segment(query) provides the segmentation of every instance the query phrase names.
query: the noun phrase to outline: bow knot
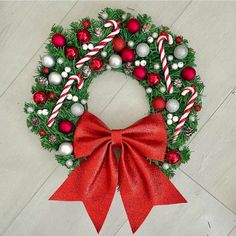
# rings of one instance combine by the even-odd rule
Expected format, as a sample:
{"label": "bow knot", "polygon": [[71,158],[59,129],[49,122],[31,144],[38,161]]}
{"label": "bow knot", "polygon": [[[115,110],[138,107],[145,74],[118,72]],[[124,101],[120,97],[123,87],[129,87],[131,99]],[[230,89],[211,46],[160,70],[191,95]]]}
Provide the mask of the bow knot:
{"label": "bow knot", "polygon": [[[119,185],[120,192],[129,221],[133,232],[135,232],[142,223],[154,205],[159,205],[180,203],[187,202],[174,186],[160,169],[159,167],[149,162],[146,158],[150,158],[159,161],[163,161],[167,145],[167,137],[165,123],[161,114],[159,113],[145,117],[127,128],[123,129],[110,130],[104,123],[91,113],[85,112],[78,122],[74,134],[73,143],[75,158],[87,157],[81,165],[76,167],[74,170],[56,192],[51,196],[50,200],[79,201],[83,201],[88,213],[94,224],[98,232],[99,232],[104,222],[112,201],[117,185]],[[119,147],[121,150],[119,162],[117,160],[113,151],[113,147]]]}

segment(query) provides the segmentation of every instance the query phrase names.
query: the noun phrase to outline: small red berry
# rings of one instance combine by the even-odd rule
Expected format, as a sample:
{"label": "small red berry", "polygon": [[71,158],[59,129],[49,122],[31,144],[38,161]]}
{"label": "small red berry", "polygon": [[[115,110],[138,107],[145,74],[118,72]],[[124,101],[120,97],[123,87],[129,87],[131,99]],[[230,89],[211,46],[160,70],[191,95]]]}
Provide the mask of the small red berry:
{"label": "small red berry", "polygon": [[181,36],[177,36],[175,39],[175,42],[179,44],[181,44],[183,42],[183,38]]}
{"label": "small red berry", "polygon": [[56,94],[51,92],[51,93],[48,94],[48,98],[50,99],[54,99],[56,96]]}
{"label": "small red berry", "polygon": [[91,24],[89,20],[84,20],[82,24],[83,26],[83,27],[87,28],[90,27]]}
{"label": "small red berry", "polygon": [[45,130],[41,130],[37,133],[41,136],[42,136],[46,135],[46,131]]}
{"label": "small red berry", "polygon": [[202,108],[201,105],[195,105],[194,108],[195,111],[197,112],[201,111]]}
{"label": "small red berry", "polygon": [[44,74],[48,74],[49,72],[49,68],[47,67],[43,67],[42,70],[43,75]]}

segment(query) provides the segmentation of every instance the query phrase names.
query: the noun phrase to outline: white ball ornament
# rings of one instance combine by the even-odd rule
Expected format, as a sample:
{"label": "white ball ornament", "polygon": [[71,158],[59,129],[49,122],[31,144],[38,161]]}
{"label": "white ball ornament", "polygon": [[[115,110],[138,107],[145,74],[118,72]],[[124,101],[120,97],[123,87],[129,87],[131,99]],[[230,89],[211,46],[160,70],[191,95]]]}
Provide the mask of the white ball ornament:
{"label": "white ball ornament", "polygon": [[113,68],[109,65],[106,65],[106,70],[111,70]]}
{"label": "white ball ornament", "polygon": [[157,63],[154,64],[154,69],[156,70],[160,69],[160,65]]}
{"label": "white ball ornament", "polygon": [[80,103],[84,105],[87,104],[87,100],[85,99],[83,99],[79,102],[82,102]]}
{"label": "white ball ornament", "polygon": [[150,52],[150,48],[149,48],[148,44],[144,43],[139,43],[141,44],[138,44],[136,48],[136,52],[139,57],[144,57],[148,56],[149,52]]}
{"label": "white ball ornament", "polygon": [[160,91],[161,93],[165,93],[166,91],[166,89],[163,85],[161,88],[160,86]]}
{"label": "white ball ornament", "polygon": [[129,47],[132,47],[130,48],[134,47],[134,42],[130,40],[131,41],[127,41],[129,42],[127,43]]}
{"label": "white ball ornament", "polygon": [[174,121],[172,122],[177,122],[179,120],[178,116],[174,116],[172,120]]}
{"label": "white ball ornament", "polygon": [[180,60],[185,58],[188,54],[188,50],[187,47],[186,47],[183,45],[178,45],[174,50],[174,55],[177,59],[181,59]]}
{"label": "white ball ornament", "polygon": [[82,104],[78,103],[74,103],[71,107],[71,112],[74,116],[78,116],[77,117],[82,115],[84,112],[84,106]]}
{"label": "white ball ornament", "polygon": [[140,65],[140,61],[138,60],[137,60],[134,62],[135,66],[139,66]]}
{"label": "white ball ornament", "polygon": [[180,104],[179,103],[176,99],[169,99],[166,103],[166,110],[171,113],[172,113],[176,112],[179,108]]}
{"label": "white ball ornament", "polygon": [[163,163],[162,168],[165,170],[169,169],[169,164],[167,163]]}
{"label": "white ball ornament", "polygon": [[123,14],[122,17],[123,20],[126,20],[127,18],[127,14]]}
{"label": "white ball ornament", "polygon": [[64,70],[65,72],[70,73],[71,72],[71,68],[69,67],[65,67]]}
{"label": "white ball ornament", "polygon": [[105,20],[108,19],[108,14],[106,12],[102,12],[101,14],[101,18]]}
{"label": "white ball ornament", "polygon": [[31,113],[35,110],[34,109],[33,107],[27,107],[26,111],[28,112],[26,113]]}
{"label": "white ball ornament", "polygon": [[152,35],[153,38],[157,38],[158,37],[158,33],[156,32],[155,31]]}
{"label": "white ball ornament", "polygon": [[172,61],[174,59],[173,55],[169,55],[168,57],[168,61]]}
{"label": "white ball ornament", "polygon": [[101,54],[101,55],[104,59],[107,55],[107,52],[106,51],[102,51]]}
{"label": "white ball ornament", "polygon": [[38,115],[42,115],[42,110],[38,110],[37,113]]}
{"label": "white ball ornament", "polygon": [[146,60],[141,60],[140,65],[142,66],[146,66],[147,63]]}
{"label": "white ball ornament", "polygon": [[183,151],[185,147],[182,145],[179,147],[179,151]]}
{"label": "white ball ornament", "polygon": [[170,119],[168,119],[167,122],[168,125],[172,125],[173,123],[174,122]]}
{"label": "white ball ornament", "polygon": [[64,59],[62,58],[58,58],[57,61],[58,64],[63,64],[64,63]]}
{"label": "white ball ornament", "polygon": [[83,50],[88,50],[88,45],[87,44],[83,44],[82,47]]}
{"label": "white ball ornament", "polygon": [[61,75],[63,78],[67,78],[68,77],[68,73],[65,71],[64,70],[61,74]]}
{"label": "white ball ornament", "polygon": [[66,100],[72,100],[72,96],[73,98],[72,94],[68,94],[66,98],[68,99]]}
{"label": "white ball ornament", "polygon": [[68,155],[72,154],[73,150],[73,145],[69,142],[65,142],[61,144],[60,145],[58,151],[61,155]]}
{"label": "white ball ornament", "polygon": [[146,93],[150,94],[151,92],[152,94],[152,89],[153,88],[150,87],[146,88]]}
{"label": "white ball ornament", "polygon": [[190,121],[194,122],[196,119],[194,115],[190,115],[189,118]]}
{"label": "white ball ornament", "polygon": [[173,70],[177,70],[178,68],[178,64],[174,63],[175,64],[171,64],[173,65],[171,66]]}
{"label": "white ball ornament", "polygon": [[78,101],[78,97],[77,96],[73,96],[72,99],[72,101],[77,102]]}
{"label": "white ball ornament", "polygon": [[55,72],[51,72],[48,77],[48,80],[51,85],[59,85],[61,83],[62,79],[61,75],[59,73]]}
{"label": "white ball ornament", "polygon": [[89,44],[88,45],[88,49],[91,50],[94,48],[93,44],[91,43]]}
{"label": "white ball ornament", "polygon": [[153,37],[149,36],[147,39],[148,44],[149,43],[153,43],[154,40]]}
{"label": "white ball ornament", "polygon": [[66,166],[69,168],[71,168],[73,165],[73,160],[72,159],[68,159],[66,162]]}
{"label": "white ball ornament", "polygon": [[174,118],[173,117],[173,114],[169,114],[171,113],[167,114],[167,118],[170,119]]}
{"label": "white ball ornament", "polygon": [[46,55],[41,58],[42,64],[44,66],[50,68],[54,66],[55,65],[55,61],[53,57],[49,55]]}
{"label": "white ball ornament", "polygon": [[109,65],[113,68],[117,68],[121,67],[122,64],[122,60],[120,56],[116,54],[113,54],[109,59]]}
{"label": "white ball ornament", "polygon": [[179,68],[183,68],[184,64],[183,62],[179,62],[178,65]]}
{"label": "white ball ornament", "polygon": [[42,113],[44,116],[48,115],[48,110],[47,109],[43,109],[42,112]]}

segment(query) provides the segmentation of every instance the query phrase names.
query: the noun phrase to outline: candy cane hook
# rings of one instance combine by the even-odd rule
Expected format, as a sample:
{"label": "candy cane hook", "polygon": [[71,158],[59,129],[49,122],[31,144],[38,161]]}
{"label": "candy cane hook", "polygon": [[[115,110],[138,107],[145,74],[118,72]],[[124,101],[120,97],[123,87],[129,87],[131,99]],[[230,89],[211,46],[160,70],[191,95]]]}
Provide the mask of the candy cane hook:
{"label": "candy cane hook", "polygon": [[[64,87],[64,88],[57,102],[47,123],[48,127],[51,127],[53,124],[68,93],[74,81],[78,81],[77,88],[80,89],[83,87],[83,81],[81,77],[77,75],[73,75],[68,78],[68,81]],[[80,60],[75,64],[76,68],[81,68],[84,64],[85,62],[89,60],[103,48],[108,42],[112,41],[115,36],[116,35],[120,32],[120,28],[117,22],[113,20],[110,20],[104,25],[106,28],[112,26],[114,27],[114,31],[112,32],[103,40],[93,49],[88,53],[85,56],[85,57]]]}
{"label": "candy cane hook", "polygon": [[182,129],[192,108],[195,102],[198,95],[198,94],[195,88],[191,87],[187,87],[182,91],[181,95],[184,96],[185,96],[189,93],[191,93],[191,97],[186,107],[182,116],[179,121],[177,126],[176,126],[174,134],[172,138],[172,141],[176,141],[178,137],[178,136]]}
{"label": "candy cane hook", "polygon": [[162,66],[164,73],[164,75],[166,83],[168,93],[173,93],[173,86],[171,82],[171,79],[168,66],[166,57],[164,47],[164,40],[167,40],[169,44],[169,45],[173,44],[173,39],[171,35],[169,34],[164,34],[166,35],[161,35],[157,40],[158,50],[159,50]]}

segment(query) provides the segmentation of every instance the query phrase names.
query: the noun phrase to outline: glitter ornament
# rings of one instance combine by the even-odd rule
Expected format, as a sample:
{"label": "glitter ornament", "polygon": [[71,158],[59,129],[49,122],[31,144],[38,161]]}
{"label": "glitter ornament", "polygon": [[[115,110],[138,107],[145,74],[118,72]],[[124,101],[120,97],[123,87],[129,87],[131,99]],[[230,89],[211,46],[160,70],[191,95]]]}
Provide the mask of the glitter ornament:
{"label": "glitter ornament", "polygon": [[176,99],[169,99],[166,104],[166,110],[171,113],[172,113],[176,112],[179,108],[180,104],[179,103]]}
{"label": "glitter ornament", "polygon": [[188,56],[188,51],[187,47],[186,47],[183,45],[178,45],[174,50],[174,56],[178,59],[182,60],[182,59],[186,58],[187,54]]}
{"label": "glitter ornament", "polygon": [[133,50],[129,48],[124,48],[121,52],[121,57],[123,62],[132,62],[134,60],[135,56]]}
{"label": "glitter ornament", "polygon": [[86,79],[91,75],[91,70],[89,66],[84,66],[82,70],[83,78]]}
{"label": "glitter ornament", "polygon": [[78,49],[75,47],[68,47],[65,49],[65,53],[66,57],[70,60],[73,60],[77,58],[79,54]]}
{"label": "glitter ornament", "polygon": [[48,77],[48,80],[51,85],[59,85],[62,81],[62,77],[59,73],[55,72],[51,72]]}
{"label": "glitter ornament", "polygon": [[53,57],[49,55],[46,55],[41,58],[42,64],[44,66],[48,68],[50,68],[54,66],[55,65],[55,61]]}
{"label": "glitter ornament", "polygon": [[168,163],[174,165],[178,163],[181,159],[181,157],[179,153],[173,150],[169,151],[166,153],[166,159]]}
{"label": "glitter ornament", "polygon": [[137,80],[143,80],[146,76],[147,72],[146,68],[142,66],[137,66],[139,67],[135,67],[133,71],[133,75],[135,76]]}
{"label": "glitter ornament", "polygon": [[34,93],[33,98],[34,102],[39,105],[44,105],[46,103],[47,99],[47,97],[45,93],[41,91],[38,91]]}
{"label": "glitter ornament", "polygon": [[77,35],[77,40],[82,43],[84,44],[88,43],[91,39],[91,36],[88,30],[84,29],[78,31],[76,37]]}
{"label": "glitter ornament", "polygon": [[150,46],[149,48],[148,44],[144,43],[139,43],[141,44],[138,44],[136,48],[136,52],[139,57],[144,57],[148,56],[148,55],[150,51]]}
{"label": "glitter ornament", "polygon": [[52,44],[56,47],[61,47],[65,46],[66,42],[66,39],[64,35],[59,33],[55,33],[52,37],[52,41],[51,39]]}
{"label": "glitter ornament", "polygon": [[113,54],[109,59],[109,65],[113,68],[117,68],[121,67],[122,64],[122,60],[120,56],[116,54]]}
{"label": "glitter ornament", "polygon": [[74,116],[78,116],[77,117],[82,115],[84,112],[84,106],[82,104],[78,103],[74,103],[71,107],[71,112]]}
{"label": "glitter ornament", "polygon": [[157,97],[153,99],[152,104],[153,108],[157,111],[160,111],[164,109],[166,105],[166,101],[165,99],[160,97]]}
{"label": "glitter ornament", "polygon": [[68,142],[63,142],[65,143],[62,143],[59,147],[58,151],[60,155],[68,155],[72,154],[73,150],[73,148],[72,144]]}
{"label": "glitter ornament", "polygon": [[112,45],[115,52],[121,52],[126,46],[126,42],[123,38],[117,37],[115,37],[112,42]]}
{"label": "glitter ornament", "polygon": [[91,59],[90,67],[91,65],[91,70],[98,71],[102,70],[102,69],[104,65],[104,63],[102,59],[103,58],[95,57]]}

